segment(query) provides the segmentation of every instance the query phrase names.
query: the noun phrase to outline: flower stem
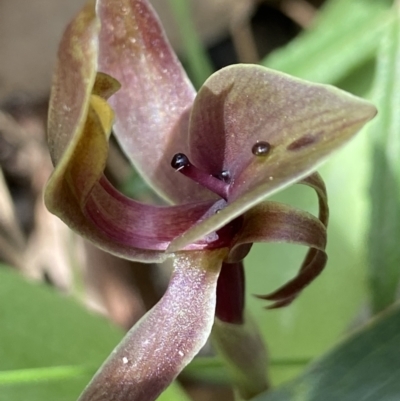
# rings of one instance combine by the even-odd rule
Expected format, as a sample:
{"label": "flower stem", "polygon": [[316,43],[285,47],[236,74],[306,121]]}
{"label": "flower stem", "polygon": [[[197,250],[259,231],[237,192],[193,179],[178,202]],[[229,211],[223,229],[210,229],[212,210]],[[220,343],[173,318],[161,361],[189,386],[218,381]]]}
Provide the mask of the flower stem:
{"label": "flower stem", "polygon": [[217,286],[217,295],[216,314],[217,318],[226,323],[243,324],[243,315],[245,303],[245,277],[244,275],[243,262],[229,264],[227,263],[223,263]]}
{"label": "flower stem", "polygon": [[217,318],[215,320],[212,332],[212,338],[213,344],[223,359],[230,373],[239,395],[242,399],[247,400],[269,389],[269,382],[267,376],[267,367],[268,359],[266,349],[264,343],[257,326],[250,316],[245,314],[243,324],[238,324],[226,323]]}

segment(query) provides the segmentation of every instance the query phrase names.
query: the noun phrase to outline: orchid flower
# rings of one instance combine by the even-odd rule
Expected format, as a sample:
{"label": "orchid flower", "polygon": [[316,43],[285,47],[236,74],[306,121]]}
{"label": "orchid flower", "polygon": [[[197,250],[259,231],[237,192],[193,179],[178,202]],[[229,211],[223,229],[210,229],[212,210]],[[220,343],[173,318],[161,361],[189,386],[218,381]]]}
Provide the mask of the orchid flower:
{"label": "orchid flower", "polygon": [[[134,326],[104,364],[80,397],[80,401],[131,400],[154,400],[193,358],[205,343],[213,327],[216,346],[233,367],[235,381],[243,398],[249,398],[267,388],[266,356],[259,334],[244,312],[244,279],[243,260],[254,242],[284,242],[308,246],[309,250],[297,276],[273,293],[261,297],[274,303],[269,307],[279,307],[289,304],[323,269],[327,257],[325,252],[328,209],[324,182],[314,170],[333,152],[349,140],[377,112],[371,104],[335,88],[306,82],[256,65],[233,65],[214,73],[196,93],[166,39],[159,20],[146,0],[91,0],[69,25],[61,41],[50,101],[48,132],[48,143],[55,169],[49,181],[45,196],[47,207],[75,231],[106,251],[122,257],[141,262],[160,262],[172,257],[174,268],[167,291],[159,303]],[[113,187],[104,174],[111,130],[139,173],[169,205],[161,206],[141,203],[126,197]],[[269,196],[294,183],[300,183],[315,189],[319,200],[319,217],[289,206],[266,200]]]}

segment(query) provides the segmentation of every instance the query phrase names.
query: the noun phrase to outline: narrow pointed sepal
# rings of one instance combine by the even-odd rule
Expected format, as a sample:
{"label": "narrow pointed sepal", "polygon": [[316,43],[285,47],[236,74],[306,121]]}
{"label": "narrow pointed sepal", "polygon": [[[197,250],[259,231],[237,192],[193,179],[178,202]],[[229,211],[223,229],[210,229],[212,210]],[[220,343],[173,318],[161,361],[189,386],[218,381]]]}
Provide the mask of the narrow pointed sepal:
{"label": "narrow pointed sepal", "polygon": [[247,313],[242,324],[235,324],[223,322],[216,317],[212,332],[212,343],[223,358],[232,377],[234,384],[238,391],[241,398],[246,400],[254,397],[258,394],[267,390],[269,386],[267,375],[268,358],[266,349],[261,335],[257,326],[251,317]]}
{"label": "narrow pointed sepal", "polygon": [[213,251],[201,251],[184,252],[177,254],[174,260],[174,270],[167,291],[159,303],[144,316],[129,332],[103,365],[80,397],[78,401],[153,401],[167,387],[200,350],[205,343],[210,333],[214,319],[216,299],[216,285],[223,258],[227,255],[227,249]]}

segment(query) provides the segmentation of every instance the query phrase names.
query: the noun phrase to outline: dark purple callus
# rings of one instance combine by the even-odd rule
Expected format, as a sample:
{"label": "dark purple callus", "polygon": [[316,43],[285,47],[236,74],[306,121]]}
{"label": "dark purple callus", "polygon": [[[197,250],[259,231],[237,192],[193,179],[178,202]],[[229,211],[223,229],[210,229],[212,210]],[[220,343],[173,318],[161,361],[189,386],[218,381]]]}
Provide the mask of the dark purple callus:
{"label": "dark purple callus", "polygon": [[252,148],[252,153],[256,156],[264,156],[268,155],[271,149],[271,146],[269,142],[263,141],[259,141],[255,143]]}
{"label": "dark purple callus", "polygon": [[189,178],[208,189],[227,201],[229,186],[228,182],[230,178],[230,174],[226,170],[222,171],[219,175],[215,176],[204,171],[198,168],[191,163],[186,155],[182,153],[178,153],[174,155],[170,165],[177,171],[178,171]]}
{"label": "dark purple callus", "polygon": [[229,183],[231,178],[231,175],[229,171],[227,170],[223,170],[218,174],[216,175],[216,179],[217,178],[222,181],[226,183]]}
{"label": "dark purple callus", "polygon": [[217,285],[217,294],[216,315],[221,321],[234,324],[243,324],[243,315],[245,303],[245,280],[243,262],[238,263],[223,263]]}
{"label": "dark purple callus", "polygon": [[188,158],[185,154],[181,153],[176,153],[178,154],[175,154],[171,162],[171,166],[176,170],[179,170],[184,167],[189,165],[190,163]]}

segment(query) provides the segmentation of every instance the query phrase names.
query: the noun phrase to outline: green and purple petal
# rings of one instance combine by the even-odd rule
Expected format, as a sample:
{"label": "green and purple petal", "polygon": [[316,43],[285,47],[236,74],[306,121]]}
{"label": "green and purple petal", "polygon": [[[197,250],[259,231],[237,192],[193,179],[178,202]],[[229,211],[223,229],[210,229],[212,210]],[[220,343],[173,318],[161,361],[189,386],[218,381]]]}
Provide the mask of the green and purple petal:
{"label": "green and purple petal", "polygon": [[305,287],[309,285],[321,272],[325,266],[327,260],[327,256],[325,251],[326,241],[326,227],[321,221],[310,214],[306,212],[295,208],[291,206],[269,201],[260,204],[253,208],[244,215],[243,227],[238,236],[235,246],[241,246],[246,243],[263,242],[287,243],[306,246],[310,248],[308,252],[297,276],[277,290],[272,293],[260,298],[276,302],[270,308],[280,307],[291,303]]}
{"label": "green and purple petal", "polygon": [[[190,157],[193,164],[212,175],[216,175],[226,170],[230,176],[230,186],[228,192],[228,206],[219,213],[190,230],[172,243],[170,250],[178,249],[219,228],[246,211],[267,197],[310,174],[334,151],[341,147],[364,125],[377,114],[375,107],[366,101],[330,86],[310,83],[260,66],[250,65],[235,65],[223,69],[214,74],[208,79],[200,90],[193,106],[190,123]],[[256,155],[253,146],[258,144],[267,144],[267,151],[262,155]]]}
{"label": "green and purple petal", "polygon": [[143,317],[128,333],[124,339],[112,353],[89,384],[78,401],[153,401],[167,387],[202,348],[210,334],[214,320],[216,297],[216,287],[221,264],[227,250],[221,249],[216,251],[186,252],[179,253],[174,260],[174,270],[167,290],[160,302]]}
{"label": "green and purple petal", "polygon": [[98,48],[98,36],[100,24],[95,14],[95,0],[88,3],[66,29],[59,47],[57,64],[53,80],[48,117],[48,144],[53,164],[59,164],[70,143],[74,140],[73,133],[83,130],[89,106],[89,101],[96,76]]}
{"label": "green and purple petal", "polygon": [[[197,222],[205,218],[213,207],[213,202],[203,202],[172,207],[161,207],[140,204],[125,197],[112,187],[103,175],[108,153],[108,141],[114,117],[114,113],[106,101],[119,87],[118,81],[103,73],[97,73],[97,47],[98,21],[94,12],[94,3],[90,2],[68,27],[61,43],[50,103],[48,134],[49,145],[52,159],[56,167],[47,185],[45,199],[48,209],[59,217],[73,229],[105,250],[134,260],[149,261],[160,261],[166,257],[164,251],[172,239],[178,236]],[[200,244],[189,246],[189,249],[201,249],[207,246],[207,240]]]}
{"label": "green and purple petal", "polygon": [[272,293],[259,297],[263,299],[276,302],[268,308],[275,308],[285,306],[291,303],[305,287],[309,285],[322,271],[326,265],[327,257],[325,250],[327,237],[327,229],[329,214],[327,195],[324,182],[318,173],[314,173],[298,183],[311,187],[317,192],[319,209],[318,219],[312,215],[291,206],[269,201],[263,202],[246,212],[243,219],[243,225],[230,252],[229,258],[235,258],[246,250],[246,245],[256,242],[277,242],[301,245],[309,247],[298,274],[290,281]]}

